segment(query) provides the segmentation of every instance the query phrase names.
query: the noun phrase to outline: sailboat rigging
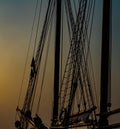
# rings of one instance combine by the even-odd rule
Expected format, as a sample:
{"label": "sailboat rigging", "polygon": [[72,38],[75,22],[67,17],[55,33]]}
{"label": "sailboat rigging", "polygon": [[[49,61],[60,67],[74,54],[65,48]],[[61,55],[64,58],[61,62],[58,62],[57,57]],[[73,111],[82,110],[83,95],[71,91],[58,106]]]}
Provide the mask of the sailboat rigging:
{"label": "sailboat rigging", "polygon": [[[95,101],[95,97],[93,91],[93,87],[89,60],[90,62],[90,42],[92,29],[93,19],[95,4],[95,0],[77,0],[79,1],[71,0],[48,0],[48,3],[45,15],[40,37],[35,55],[33,55],[31,65],[31,69],[29,79],[28,86],[26,94],[22,108],[20,108],[18,104],[17,108],[17,112],[19,117],[17,121],[16,119],[15,125],[17,129],[48,129],[44,123],[37,112],[33,118],[33,107],[36,101],[34,100],[35,98],[36,90],[38,86],[39,74],[41,74],[40,67],[43,56],[45,61],[45,67],[46,65],[46,60],[48,56],[48,48],[46,56],[43,54],[45,47],[47,41],[49,48],[50,38],[54,33],[56,38],[51,41],[55,41],[54,48],[55,48],[54,55],[54,82],[53,103],[52,120],[50,126],[51,129],[60,128],[70,128],[81,127],[85,126],[89,129],[93,129],[108,128],[110,129],[114,126],[109,126],[107,117],[112,114],[119,112],[119,109],[114,111],[108,112],[108,100],[104,100],[104,94],[108,95],[108,73],[109,55],[110,53],[108,45],[109,45],[109,36],[110,28],[109,24],[110,18],[106,16],[110,16],[110,8],[111,4],[110,0],[103,0],[104,11],[103,12],[103,45],[107,42],[106,46],[102,47],[102,51],[105,47],[102,57],[107,54],[106,59],[103,58],[102,63],[102,73],[106,73],[105,79],[101,73],[101,86],[103,86],[101,92],[101,104],[99,119],[97,117],[97,111],[98,106]],[[66,61],[62,62],[62,45],[67,41],[68,53],[66,59]],[[37,26],[35,42],[38,34],[38,30],[40,25],[40,17],[38,19],[38,26]],[[38,6],[38,0],[37,0],[35,18]],[[43,67],[43,76],[44,74],[46,69],[47,68]],[[39,109],[40,98],[38,100],[38,105],[37,109]],[[40,6],[38,17],[41,12],[41,4]],[[120,127],[120,125],[118,124],[113,127]],[[54,32],[51,30],[53,24]],[[104,61],[108,59],[106,63],[104,66]],[[64,63],[64,72],[62,69]],[[107,112],[109,115],[103,115]],[[43,77],[42,83],[43,85],[44,77]],[[41,90],[39,95],[41,98]],[[108,46],[108,51],[105,50]],[[66,49],[64,54],[67,53]],[[66,38],[66,41],[62,40]],[[65,25],[63,28],[63,23]]]}

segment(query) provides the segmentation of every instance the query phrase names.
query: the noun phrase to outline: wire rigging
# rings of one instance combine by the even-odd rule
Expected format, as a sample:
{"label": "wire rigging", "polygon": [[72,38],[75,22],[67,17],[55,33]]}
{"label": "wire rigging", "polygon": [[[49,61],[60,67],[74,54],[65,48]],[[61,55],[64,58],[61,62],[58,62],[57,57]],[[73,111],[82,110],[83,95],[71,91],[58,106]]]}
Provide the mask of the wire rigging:
{"label": "wire rigging", "polygon": [[[93,18],[93,13],[90,12],[95,9],[94,8],[93,1],[89,1],[89,3],[87,8],[87,12],[85,15],[84,13],[86,9],[86,1],[83,0],[79,1],[79,8],[77,14],[76,21],[72,16],[72,10],[71,5],[69,0],[68,0],[65,2],[67,19],[68,26],[70,25],[70,27],[68,27],[69,32],[72,37],[70,47],[70,52],[68,55],[67,61],[63,77],[62,85],[66,85],[62,88],[61,89],[60,94],[62,94],[64,95],[61,95],[61,99],[62,103],[61,107],[62,109],[66,107],[68,105],[65,105],[69,102],[68,106],[71,105],[72,105],[73,98],[76,91],[76,89],[75,89],[71,87],[71,91],[69,85],[73,86],[74,85],[74,81],[78,78],[76,77],[79,76],[80,88],[79,86],[81,97],[80,101],[82,99],[85,111],[89,106],[89,109],[92,105],[94,106],[93,98],[92,93],[91,86],[90,82],[91,83],[89,76],[88,65],[88,56],[90,52],[90,46],[89,48],[91,33],[92,23],[89,25],[90,15],[92,20]],[[90,29],[89,35],[89,39],[87,39],[88,35],[88,25]],[[68,115],[70,110],[72,111],[72,108],[71,110],[69,106],[68,109]],[[77,22],[74,24],[73,20]],[[72,69],[74,69],[73,73],[72,74]],[[72,81],[73,77],[75,80]],[[68,95],[70,96],[68,99]],[[77,63],[74,63],[75,61]],[[74,108],[74,107],[75,106],[71,107]],[[72,64],[73,62],[73,65],[70,64]],[[74,89],[74,91],[72,90]],[[63,92],[64,90],[64,93]],[[62,113],[62,110],[61,111]]]}
{"label": "wire rigging", "polygon": [[41,86],[39,97],[37,98],[39,98],[37,106],[37,108],[36,112],[38,113],[40,108],[40,104],[41,100],[42,92],[44,81],[46,69],[48,56],[50,43],[51,39],[52,26],[53,24],[52,25],[53,21],[53,17],[54,11],[55,2],[53,2],[53,8],[52,6],[53,10],[50,11],[52,12],[51,17],[49,23],[50,28],[48,36],[47,47],[45,59],[44,67],[43,70],[44,68],[43,73],[41,85],[40,88]]}
{"label": "wire rigging", "polygon": [[19,104],[21,96],[23,84],[25,76],[27,63],[28,61],[29,52],[31,44],[33,34],[35,22],[37,13],[38,1],[40,0],[36,0],[35,13],[34,14],[33,21],[32,25],[31,32],[28,44],[28,48],[26,56],[25,65],[24,67],[22,80],[19,94],[18,103],[17,105],[19,106]]}
{"label": "wire rigging", "polygon": [[42,0],[40,1],[39,10],[38,18],[37,25],[36,33],[35,37],[35,41],[34,42],[36,43],[34,43],[33,56],[34,58],[35,51],[37,40],[39,28],[40,21],[41,15],[42,2]]}
{"label": "wire rigging", "polygon": [[[61,32],[62,33],[61,40],[60,63],[60,70],[61,68],[60,77],[61,85],[59,93],[60,100],[59,101],[59,118],[61,123],[66,126],[70,124],[76,123],[80,122],[83,118],[79,117],[71,118],[72,115],[77,107],[77,113],[80,113],[81,110],[85,111],[89,110],[93,113],[94,120],[96,120],[95,111],[90,109],[95,105],[94,101],[93,90],[91,86],[92,81],[90,77],[90,67],[88,67],[88,61],[90,60],[91,66],[92,64],[90,52],[90,42],[92,30],[94,12],[95,4],[95,0],[73,0],[71,3],[71,0],[65,0],[63,1],[65,5],[62,9],[62,13],[66,12],[65,13],[66,17],[66,20],[62,14]],[[20,117],[21,127],[26,129],[28,126],[26,115],[29,110],[32,114],[33,105],[34,107],[35,98],[38,97],[38,101],[36,109],[36,113],[38,114],[40,109],[43,89],[45,79],[47,62],[49,54],[49,50],[53,26],[53,22],[55,14],[55,7],[56,3],[55,0],[49,0],[48,5],[45,16],[43,26],[41,33],[37,50],[36,51],[36,47],[38,40],[38,36],[40,27],[41,15],[42,5],[43,1],[41,0],[39,4],[38,0],[36,1],[35,14],[33,20],[32,28],[30,38],[26,61],[24,70],[23,77],[25,76],[25,71],[29,53],[30,45],[32,41],[33,33],[35,26],[36,22],[36,29],[34,37],[33,58],[31,64],[31,71],[29,79],[28,87],[23,106],[22,110],[18,109],[21,113]],[[63,67],[63,58],[64,32],[64,26],[65,20],[67,24],[67,29],[69,40],[69,49],[67,58],[64,72],[62,71]],[[41,71],[41,62],[43,54],[43,50],[45,47],[46,44],[46,51],[44,59],[45,59],[43,69],[43,74]],[[37,86],[40,71],[42,76],[41,81],[40,87]],[[19,98],[18,105],[19,106],[20,97],[21,95],[24,78],[23,78],[21,86]],[[40,88],[39,95],[37,96],[36,93],[37,88]],[[92,75],[94,81],[93,67],[92,69]],[[30,120],[32,120],[30,113]],[[64,118],[61,118],[63,114]],[[59,122],[57,120],[56,124]],[[36,18],[37,16],[38,14],[38,18]]]}
{"label": "wire rigging", "polygon": [[[35,98],[36,88],[37,88],[38,77],[39,77],[38,75],[39,75],[39,72],[40,72],[40,62],[41,62],[42,52],[43,51],[43,48],[45,46],[46,38],[47,37],[48,29],[49,29],[50,23],[51,22],[51,18],[52,18],[53,12],[54,11],[54,7],[52,11],[52,7],[54,6],[54,2],[53,2],[54,0],[49,0],[50,3],[48,4],[48,10],[47,10],[48,12],[45,19],[45,23],[43,27],[43,33],[42,34],[44,33],[45,36],[41,37],[40,41],[39,42],[39,44],[42,43],[42,46],[38,46],[41,47],[41,49],[38,48],[38,50],[37,51],[39,50],[39,52],[37,52],[36,57],[35,59],[37,60],[36,58],[38,58],[38,61],[36,61],[36,64],[37,64],[37,72],[38,72],[37,77],[36,76],[35,89],[34,89],[34,95],[33,95],[33,98],[31,102],[32,104],[31,104],[31,107],[33,107],[33,104],[34,104],[34,98]],[[40,54],[40,55],[37,55],[37,54]],[[39,57],[38,57],[39,56]],[[44,77],[43,77],[44,78]],[[42,85],[42,84],[41,85]]]}

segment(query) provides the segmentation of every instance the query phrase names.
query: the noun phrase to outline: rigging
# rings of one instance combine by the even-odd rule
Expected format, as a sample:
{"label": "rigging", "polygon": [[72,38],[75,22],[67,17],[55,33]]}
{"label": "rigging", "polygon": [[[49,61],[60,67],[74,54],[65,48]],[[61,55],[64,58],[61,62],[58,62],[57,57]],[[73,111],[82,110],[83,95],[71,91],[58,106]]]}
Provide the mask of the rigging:
{"label": "rigging", "polygon": [[[56,34],[55,43],[56,41],[55,48],[55,63],[54,68],[55,66],[54,79],[54,97],[53,112],[53,116],[51,126],[51,128],[62,128],[60,127],[66,128],[86,126],[89,128],[95,127],[96,121],[96,111],[95,113],[96,108],[94,100],[91,81],[90,74],[88,66],[88,60],[90,52],[90,42],[92,26],[94,8],[95,4],[95,0],[80,0],[76,3],[74,0],[72,6],[72,0],[49,0],[47,9],[39,42],[37,50],[36,51],[36,46],[38,35],[40,23],[42,0],[41,0],[39,8],[38,19],[36,23],[37,27],[35,35],[35,43],[33,51],[33,56],[31,64],[31,69],[27,91],[22,109],[17,106],[17,111],[19,116],[19,120],[15,124],[18,129],[26,129],[30,128],[29,123],[35,128],[39,129],[40,128],[47,128],[42,122],[41,118],[38,115],[44,79],[46,68],[48,53],[50,41],[52,35],[51,30],[52,32],[52,25],[54,20],[56,23]],[[61,76],[63,72],[63,77],[60,83],[59,69],[62,68],[62,62],[60,65],[60,55],[62,59],[62,51],[60,47],[61,39],[60,33],[64,30],[63,25],[61,27],[61,12],[65,10],[67,18],[63,18],[66,20],[69,36],[68,42],[70,47],[64,72],[61,71]],[[45,58],[45,66],[43,69],[43,75],[41,83],[41,88],[37,108],[37,115],[34,117],[32,117],[32,111],[34,104],[34,100],[36,92],[39,75],[40,71],[40,67],[43,54],[43,51],[46,41],[48,45],[47,48],[47,52]],[[36,9],[34,19],[37,15],[38,1],[37,2]],[[56,16],[57,16],[56,20],[53,17],[55,13],[56,9]],[[33,19],[33,26],[36,25],[35,24]],[[65,36],[62,36],[62,42]],[[61,6],[63,3],[65,6]],[[81,124],[82,121],[85,124]],[[78,102],[75,102],[75,98],[76,100]],[[45,40],[48,39],[48,42]],[[32,26],[32,32],[33,28]],[[32,33],[31,36],[32,38]]]}

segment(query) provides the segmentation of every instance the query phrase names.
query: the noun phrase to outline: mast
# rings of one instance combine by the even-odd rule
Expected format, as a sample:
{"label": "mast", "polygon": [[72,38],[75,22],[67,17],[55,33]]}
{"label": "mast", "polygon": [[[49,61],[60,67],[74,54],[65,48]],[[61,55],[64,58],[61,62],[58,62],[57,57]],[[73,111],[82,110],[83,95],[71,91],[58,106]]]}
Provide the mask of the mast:
{"label": "mast", "polygon": [[55,45],[55,55],[54,70],[54,101],[53,105],[54,103],[53,108],[53,118],[52,125],[55,125],[56,121],[57,123],[58,113],[58,102],[59,86],[59,68],[60,62],[59,64],[60,60],[60,32],[61,28],[60,30],[61,26],[61,0],[56,0],[56,30]]}
{"label": "mast", "polygon": [[110,85],[110,73],[111,69],[110,71],[111,64],[110,60],[111,56],[110,57],[111,53],[111,43],[110,38],[111,38],[110,36],[111,28],[110,24],[111,26],[111,0],[103,0],[103,15],[102,32],[102,44],[101,61],[101,92],[100,97],[101,95],[100,106],[100,120],[99,122],[100,126],[107,126],[108,124],[107,116],[103,115],[104,113],[108,112],[108,102],[109,104],[108,99],[109,99],[108,96],[110,91],[109,90],[111,86]]}

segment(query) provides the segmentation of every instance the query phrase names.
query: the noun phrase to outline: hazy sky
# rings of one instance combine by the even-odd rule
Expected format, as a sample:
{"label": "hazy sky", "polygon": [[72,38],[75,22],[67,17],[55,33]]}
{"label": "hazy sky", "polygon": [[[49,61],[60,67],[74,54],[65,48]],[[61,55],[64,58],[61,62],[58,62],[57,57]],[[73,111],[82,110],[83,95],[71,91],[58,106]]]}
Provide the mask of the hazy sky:
{"label": "hazy sky", "polygon": [[[28,45],[29,35],[30,37],[31,28],[34,12],[35,2],[36,4],[35,0],[0,0],[0,128],[3,129],[14,129],[15,111],[17,104],[18,100],[18,96],[22,79],[23,72],[25,59],[26,59],[26,53]],[[113,108],[117,108],[120,104],[119,100],[120,96],[120,41],[120,0],[111,0],[113,1],[112,24],[113,26],[112,31],[113,35],[112,40],[113,44],[112,45],[112,98]],[[95,21],[94,21],[92,38],[93,38],[92,46],[91,47],[93,51],[92,52],[92,57],[95,75],[96,84],[99,85],[100,65],[100,55],[101,49],[100,51],[101,43],[101,30],[102,4],[101,0],[96,0]]]}

